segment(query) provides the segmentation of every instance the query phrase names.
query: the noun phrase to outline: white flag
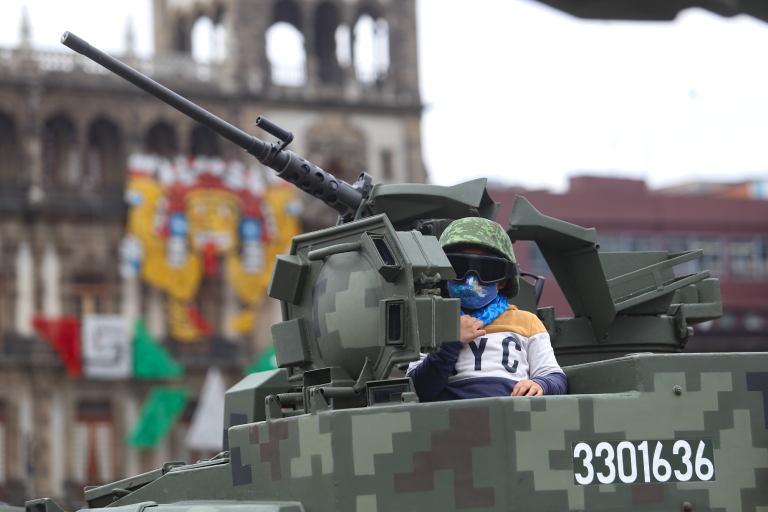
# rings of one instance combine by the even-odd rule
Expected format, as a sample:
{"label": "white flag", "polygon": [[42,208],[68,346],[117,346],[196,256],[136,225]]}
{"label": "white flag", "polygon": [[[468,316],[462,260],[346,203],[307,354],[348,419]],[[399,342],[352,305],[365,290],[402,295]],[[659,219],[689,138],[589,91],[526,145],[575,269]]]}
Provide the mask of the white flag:
{"label": "white flag", "polygon": [[83,316],[82,339],[82,351],[83,373],[86,378],[109,380],[129,379],[133,374],[131,334],[126,318],[120,315],[103,315],[93,314]]}
{"label": "white flag", "polygon": [[193,417],[185,439],[185,447],[190,450],[221,452],[222,448],[222,440],[224,425],[224,397],[226,390],[226,385],[218,367],[210,367],[207,372]]}

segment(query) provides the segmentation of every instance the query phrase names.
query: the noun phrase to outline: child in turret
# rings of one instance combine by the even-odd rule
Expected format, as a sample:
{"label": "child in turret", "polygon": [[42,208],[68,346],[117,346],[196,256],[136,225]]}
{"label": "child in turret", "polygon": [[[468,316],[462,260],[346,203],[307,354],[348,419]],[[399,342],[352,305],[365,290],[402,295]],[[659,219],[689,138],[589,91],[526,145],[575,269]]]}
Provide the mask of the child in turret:
{"label": "child in turret", "polygon": [[496,222],[476,217],[460,219],[451,223],[441,236],[440,243],[457,274],[457,279],[446,283],[449,296],[461,299],[460,341],[443,343],[438,353],[422,355],[420,360],[409,365],[407,376],[412,378],[419,398],[423,402],[498,396],[532,396],[565,394],[567,390],[567,379],[555,358],[548,333],[537,316],[508,304],[507,299],[516,296],[519,291],[519,277],[511,241],[501,226]]}

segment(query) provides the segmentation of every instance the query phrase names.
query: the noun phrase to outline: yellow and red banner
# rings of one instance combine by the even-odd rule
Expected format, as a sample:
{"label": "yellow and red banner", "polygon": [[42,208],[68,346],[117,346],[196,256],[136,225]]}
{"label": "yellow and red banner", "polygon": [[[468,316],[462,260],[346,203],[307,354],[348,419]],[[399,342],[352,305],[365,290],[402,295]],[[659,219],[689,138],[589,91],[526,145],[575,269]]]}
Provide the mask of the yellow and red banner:
{"label": "yellow and red banner", "polygon": [[265,297],[276,255],[287,251],[293,237],[300,233],[300,204],[293,186],[279,182],[267,185],[261,168],[219,158],[195,157],[178,157],[172,161],[153,155],[134,154],[130,157],[126,193],[129,208],[126,237],[121,247],[122,273],[138,273],[144,282],[165,292],[167,304],[166,311],[170,335],[180,341],[195,341],[212,331],[210,319],[205,318],[194,304],[203,279],[221,275],[239,300],[240,310],[225,320],[231,332],[245,334],[253,332],[259,306]]}

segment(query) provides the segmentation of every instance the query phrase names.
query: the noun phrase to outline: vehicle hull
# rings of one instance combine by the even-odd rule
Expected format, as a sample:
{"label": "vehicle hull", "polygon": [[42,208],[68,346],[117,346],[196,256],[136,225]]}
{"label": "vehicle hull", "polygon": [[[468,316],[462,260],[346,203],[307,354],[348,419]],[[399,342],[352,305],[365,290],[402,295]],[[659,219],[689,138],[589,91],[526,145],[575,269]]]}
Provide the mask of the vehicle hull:
{"label": "vehicle hull", "polygon": [[[306,511],[505,510],[682,510],[687,502],[693,510],[753,510],[768,503],[768,353],[752,354],[721,353],[713,354],[638,355],[565,368],[574,394],[528,398],[504,397],[433,403],[415,403],[322,412],[229,428],[230,460],[208,467],[181,466],[112,504],[117,506],[148,501],[166,503],[217,500],[301,503]],[[602,485],[595,475],[611,472],[593,456],[593,481],[586,486],[576,482],[576,475],[585,479],[584,456],[574,458],[574,448],[580,443],[606,442],[614,447],[622,441],[634,442],[636,480],[630,481],[629,447],[623,450],[623,470],[614,459],[614,482]],[[685,473],[680,449],[677,457],[670,456],[672,443],[683,440],[691,447],[690,465],[698,465],[689,482],[660,482],[644,471],[640,443],[648,441],[649,467],[654,461],[654,445],[661,443],[673,469]],[[694,475],[709,472],[703,459],[711,460],[713,473],[707,482]],[[697,457],[698,442],[708,447]]]}

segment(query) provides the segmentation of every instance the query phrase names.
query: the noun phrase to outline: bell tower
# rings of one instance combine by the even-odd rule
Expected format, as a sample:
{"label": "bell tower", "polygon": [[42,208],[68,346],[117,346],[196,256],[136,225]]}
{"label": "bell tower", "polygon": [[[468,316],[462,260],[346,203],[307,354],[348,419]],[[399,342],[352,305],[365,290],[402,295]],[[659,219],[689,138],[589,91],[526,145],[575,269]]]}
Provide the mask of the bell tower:
{"label": "bell tower", "polygon": [[[379,93],[379,102],[394,104],[419,104],[415,0],[362,1],[270,0],[154,0],[154,22],[156,52],[189,54],[194,49],[193,32],[200,18],[206,18],[225,35],[227,58],[235,60],[235,68],[243,86],[257,94],[276,86],[302,86],[307,95],[332,96],[331,89],[342,89],[347,100],[364,99],[371,103],[373,93]],[[290,25],[300,37],[305,58],[304,69],[289,70],[271,61],[268,51],[269,31],[282,23]],[[295,77],[287,76],[293,70]]]}
{"label": "bell tower", "polygon": [[[422,107],[419,90],[415,0],[154,0],[154,14],[156,59],[190,63],[209,75],[205,88],[207,97],[217,96],[239,114],[227,120],[256,135],[252,121],[261,114],[296,134],[291,150],[345,180],[354,181],[360,172],[369,172],[377,183],[424,182],[427,178],[421,154],[420,127]],[[320,208],[319,215],[326,209],[310,200],[305,202],[307,209]]]}

